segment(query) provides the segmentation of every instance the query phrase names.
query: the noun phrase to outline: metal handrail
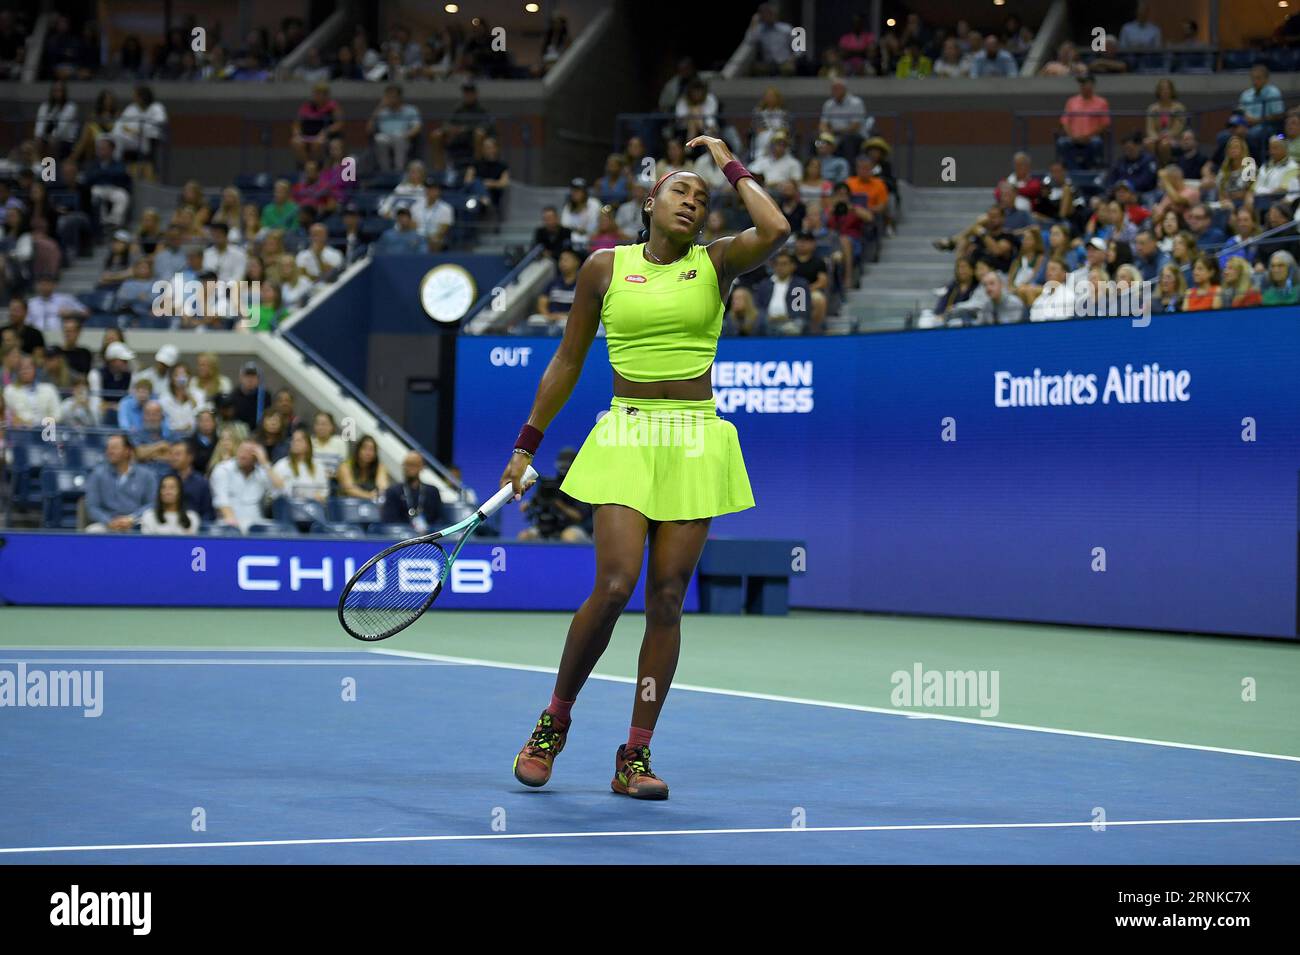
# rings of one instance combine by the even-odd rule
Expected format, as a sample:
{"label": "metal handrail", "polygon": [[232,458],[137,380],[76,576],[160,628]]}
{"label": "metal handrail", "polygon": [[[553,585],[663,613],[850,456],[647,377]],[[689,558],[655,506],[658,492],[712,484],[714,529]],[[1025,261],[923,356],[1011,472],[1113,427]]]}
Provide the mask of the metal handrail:
{"label": "metal handrail", "polygon": [[498,281],[493,290],[485,293],[478,298],[460,320],[459,325],[462,330],[466,330],[474,318],[487,307],[489,307],[494,297],[495,289],[505,289],[521,275],[524,269],[539,257],[544,251],[542,246],[538,244],[533,246],[514,267],[510,270]]}
{"label": "metal handrail", "polygon": [[463,495],[464,485],[456,480],[442,462],[438,459],[385,412],[356,385],[302,339],[299,335],[288,329],[281,329],[275,333],[290,343],[308,360],[314,364],[337,384],[341,390],[360,404],[378,421],[381,428],[393,434],[411,449],[419,453],[429,467],[437,473],[450,487],[457,488]]}

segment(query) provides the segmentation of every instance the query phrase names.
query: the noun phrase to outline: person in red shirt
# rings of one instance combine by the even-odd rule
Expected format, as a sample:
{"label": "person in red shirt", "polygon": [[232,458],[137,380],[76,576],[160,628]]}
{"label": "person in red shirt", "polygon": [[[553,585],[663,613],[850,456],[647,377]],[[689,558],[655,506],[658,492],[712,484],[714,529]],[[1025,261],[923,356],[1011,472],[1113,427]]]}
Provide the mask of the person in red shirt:
{"label": "person in red shirt", "polygon": [[1131,182],[1127,180],[1121,180],[1114,188],[1114,199],[1121,204],[1129,220],[1136,226],[1140,227],[1151,217],[1152,212],[1141,204]]}
{"label": "person in red shirt", "polygon": [[315,159],[310,159],[304,165],[302,177],[292,188],[291,193],[293,200],[300,209],[304,207],[312,208],[316,213],[318,219],[326,217],[334,211],[338,201],[333,185],[320,174],[320,165]]}
{"label": "person in red shirt", "polygon": [[845,286],[855,286],[856,263],[862,254],[868,227],[874,230],[876,216],[867,206],[855,204],[847,181],[836,185],[823,213],[825,226],[834,236],[840,248],[831,257],[842,265]]}

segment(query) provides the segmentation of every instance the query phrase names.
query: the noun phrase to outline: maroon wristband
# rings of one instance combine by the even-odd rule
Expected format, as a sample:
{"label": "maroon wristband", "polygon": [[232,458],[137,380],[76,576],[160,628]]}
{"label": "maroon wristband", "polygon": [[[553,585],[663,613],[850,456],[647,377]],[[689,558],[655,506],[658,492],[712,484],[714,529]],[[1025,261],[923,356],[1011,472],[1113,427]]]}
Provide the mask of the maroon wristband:
{"label": "maroon wristband", "polygon": [[531,454],[535,454],[543,437],[543,432],[526,423],[521,429],[515,443],[515,449],[525,451]]}
{"label": "maroon wristband", "polygon": [[753,176],[739,160],[733,159],[725,164],[721,171],[734,189],[740,179],[747,178],[753,178]]}

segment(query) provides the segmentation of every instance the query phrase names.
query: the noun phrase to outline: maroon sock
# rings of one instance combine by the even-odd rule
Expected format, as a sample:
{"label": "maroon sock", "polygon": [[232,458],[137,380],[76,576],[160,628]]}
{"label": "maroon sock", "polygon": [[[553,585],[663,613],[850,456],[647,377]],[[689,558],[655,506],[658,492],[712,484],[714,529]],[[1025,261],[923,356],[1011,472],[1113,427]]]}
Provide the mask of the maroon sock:
{"label": "maroon sock", "polygon": [[575,701],[564,701],[560,699],[553,693],[551,698],[551,702],[546,709],[562,726],[567,726],[571,721],[571,709]]}
{"label": "maroon sock", "polygon": [[627,746],[630,748],[649,745],[654,730],[645,729],[634,726],[630,727]]}

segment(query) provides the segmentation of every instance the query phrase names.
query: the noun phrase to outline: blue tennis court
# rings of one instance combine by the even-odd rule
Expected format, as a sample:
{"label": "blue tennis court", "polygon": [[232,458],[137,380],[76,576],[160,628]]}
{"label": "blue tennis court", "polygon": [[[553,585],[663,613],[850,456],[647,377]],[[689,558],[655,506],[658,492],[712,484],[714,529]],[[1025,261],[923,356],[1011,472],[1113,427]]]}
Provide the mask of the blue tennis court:
{"label": "blue tennis court", "polygon": [[614,749],[625,733],[632,681],[593,677],[574,711],[573,729],[550,786],[531,792],[514,781],[510,764],[551,687],[553,670],[386,650],[27,649],[0,649],[0,667],[103,672],[100,715],[88,719],[78,707],[14,709],[0,715],[1,862],[10,863],[884,863],[1300,863],[1300,759],[1131,741],[698,688],[674,687],[654,749],[657,766],[674,790],[666,803],[637,803],[609,791]]}

